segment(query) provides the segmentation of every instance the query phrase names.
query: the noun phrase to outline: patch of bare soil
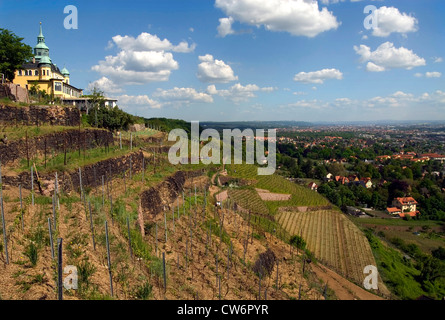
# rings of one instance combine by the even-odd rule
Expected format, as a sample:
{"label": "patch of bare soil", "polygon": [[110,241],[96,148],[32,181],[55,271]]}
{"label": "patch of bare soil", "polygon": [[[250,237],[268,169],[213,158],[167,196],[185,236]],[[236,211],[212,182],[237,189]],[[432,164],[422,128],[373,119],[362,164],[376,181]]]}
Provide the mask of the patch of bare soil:
{"label": "patch of bare soil", "polygon": [[273,193],[268,190],[255,188],[257,189],[255,189],[260,197],[263,201],[286,201],[290,200],[291,196],[290,194],[285,194]]}
{"label": "patch of bare soil", "polygon": [[215,195],[216,201],[222,202],[223,201],[227,200],[228,198],[228,191],[226,190],[223,191]]}

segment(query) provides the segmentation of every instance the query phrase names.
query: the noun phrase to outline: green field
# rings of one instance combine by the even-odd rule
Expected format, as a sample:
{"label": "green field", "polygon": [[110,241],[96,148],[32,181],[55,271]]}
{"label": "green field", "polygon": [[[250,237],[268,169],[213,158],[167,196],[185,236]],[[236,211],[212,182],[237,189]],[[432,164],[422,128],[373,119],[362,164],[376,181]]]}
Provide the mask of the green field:
{"label": "green field", "polygon": [[[399,238],[409,243],[415,244],[420,248],[422,252],[429,253],[433,250],[437,249],[440,246],[445,247],[445,237],[444,235],[445,227],[442,222],[429,220],[424,221],[422,220],[414,220],[406,221],[402,219],[395,219],[351,218],[356,224],[365,227],[372,228],[388,241],[390,241],[395,238]],[[419,235],[412,234],[419,231]]]}

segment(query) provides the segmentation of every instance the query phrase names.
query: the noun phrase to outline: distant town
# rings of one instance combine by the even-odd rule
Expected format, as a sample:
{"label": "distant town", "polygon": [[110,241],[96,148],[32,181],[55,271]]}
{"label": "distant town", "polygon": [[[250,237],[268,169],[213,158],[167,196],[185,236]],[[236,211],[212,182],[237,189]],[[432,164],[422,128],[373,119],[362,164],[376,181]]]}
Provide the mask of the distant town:
{"label": "distant town", "polygon": [[351,212],[351,208],[360,207],[368,210],[355,210],[362,213],[372,210],[381,216],[402,217],[438,217],[444,214],[443,195],[445,191],[444,177],[445,173],[445,124],[432,122],[420,124],[358,124],[316,125],[308,127],[295,126],[277,129],[278,149],[280,153],[278,163],[278,170],[290,179],[299,181],[311,189],[323,194],[333,203],[343,208],[345,212]]}

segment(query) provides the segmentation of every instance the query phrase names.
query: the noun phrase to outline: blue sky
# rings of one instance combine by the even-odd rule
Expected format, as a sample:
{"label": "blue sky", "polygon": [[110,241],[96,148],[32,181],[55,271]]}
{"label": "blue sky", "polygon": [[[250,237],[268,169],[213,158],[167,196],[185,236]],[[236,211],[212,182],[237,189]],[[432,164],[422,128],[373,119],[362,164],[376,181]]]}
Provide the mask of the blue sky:
{"label": "blue sky", "polygon": [[[108,97],[119,98],[119,106],[130,113],[142,116],[205,121],[264,120],[328,121],[378,120],[445,120],[445,18],[445,2],[441,0],[361,0],[257,0],[67,1],[0,1],[0,28],[10,29],[32,47],[36,44],[40,20],[53,62],[71,72],[71,84],[89,91],[94,85],[105,91]],[[64,20],[68,15],[63,12],[66,5],[74,5],[78,12],[78,29],[64,29]],[[370,30],[364,27],[366,5],[375,5],[376,23]]]}

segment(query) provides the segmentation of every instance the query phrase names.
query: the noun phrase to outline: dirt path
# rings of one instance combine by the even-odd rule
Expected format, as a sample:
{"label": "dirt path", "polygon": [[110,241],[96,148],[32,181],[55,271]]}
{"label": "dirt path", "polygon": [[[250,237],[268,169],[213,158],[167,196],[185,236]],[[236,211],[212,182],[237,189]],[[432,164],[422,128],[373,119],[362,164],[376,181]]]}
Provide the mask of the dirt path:
{"label": "dirt path", "polygon": [[328,287],[334,291],[336,295],[339,300],[384,300],[383,298],[373,294],[358,286],[347,280],[328,268],[322,265],[318,264],[319,265],[312,265],[312,271],[314,271],[318,278],[322,280],[327,283]]}
{"label": "dirt path", "polygon": [[211,197],[221,189],[216,185],[215,179],[218,173],[218,172],[214,174],[211,179],[211,185],[209,189],[209,192]]}

